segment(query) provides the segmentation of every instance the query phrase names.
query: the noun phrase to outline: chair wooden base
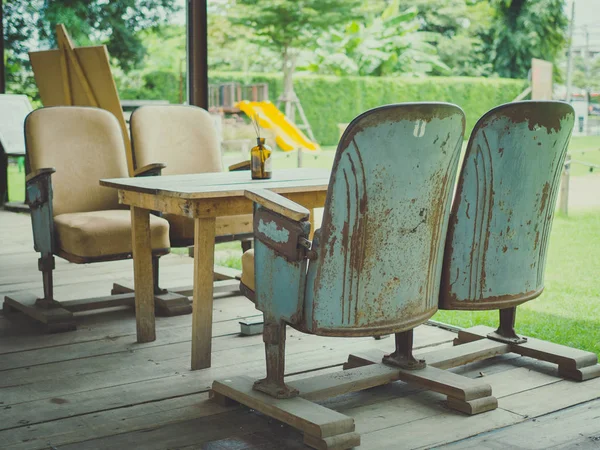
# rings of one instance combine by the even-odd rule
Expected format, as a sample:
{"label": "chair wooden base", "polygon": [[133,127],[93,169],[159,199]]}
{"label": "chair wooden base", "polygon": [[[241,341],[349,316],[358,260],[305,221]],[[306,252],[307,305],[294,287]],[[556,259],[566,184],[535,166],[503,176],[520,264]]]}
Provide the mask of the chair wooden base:
{"label": "chair wooden base", "polygon": [[[478,326],[459,331],[454,347],[419,354],[418,356],[425,359],[429,366],[446,369],[508,353],[514,353],[544,361],[558,364],[558,374],[562,377],[577,381],[583,381],[600,376],[600,367],[596,354],[532,338],[527,338],[527,342],[520,344],[512,344],[495,341],[486,337],[495,329],[485,326]],[[378,354],[351,354],[344,368],[348,369],[379,363],[383,351]]]}
{"label": "chair wooden base", "polygon": [[299,430],[304,433],[304,443],[310,447],[318,449],[349,449],[360,445],[360,435],[354,431],[355,429],[354,419],[315,403],[302,397],[279,400],[253,389],[254,380],[243,376],[238,376],[226,380],[214,382],[210,394],[212,399],[221,404],[232,404],[232,400],[238,402],[287,424]]}
{"label": "chair wooden base", "polygon": [[[35,295],[28,293],[23,293],[5,296],[3,307],[5,315],[18,311],[23,313],[43,325],[47,332],[60,332],[76,330],[76,321],[72,313],[121,306],[135,306],[135,297],[132,291],[116,295],[60,302],[42,302]],[[168,316],[190,314],[192,309],[189,299],[185,296],[170,292],[155,296],[155,305],[159,313]]]}
{"label": "chair wooden base", "polygon": [[[221,266],[214,266],[214,274],[213,293],[239,293],[240,289],[239,285],[239,281],[241,277],[241,272],[237,270]],[[189,297],[193,296],[193,285],[185,285],[168,289],[168,292],[174,293],[182,296]],[[133,293],[134,291],[133,287],[124,285],[118,283],[114,283],[111,292],[112,295],[116,295],[129,293]]]}
{"label": "chair wooden base", "polygon": [[[509,344],[509,348],[507,352],[513,352],[521,355],[556,364],[558,365],[558,373],[562,377],[577,381],[585,381],[593,378],[600,377],[600,366],[598,363],[598,356],[594,353],[581,350],[549,342],[528,337],[526,342],[518,344]],[[484,339],[489,340],[488,335],[495,331],[493,328],[484,326],[477,326],[459,332],[458,336],[455,340],[455,345],[465,346],[469,343],[479,341]]]}
{"label": "chair wooden base", "polygon": [[304,432],[304,444],[319,449],[347,449],[360,444],[360,436],[354,432],[354,420],[351,418],[312,402],[366,389],[400,380],[426,388],[447,395],[447,407],[471,415],[497,409],[498,401],[492,395],[491,388],[488,384],[452,373],[432,366],[417,370],[408,370],[381,364],[383,354],[374,353],[358,359],[349,358],[356,363],[354,368],[348,368],[341,377],[339,372],[322,375],[286,383],[289,387],[299,391],[299,396],[288,399],[277,399],[253,389],[254,380],[247,377],[237,377],[213,383],[211,394],[213,399],[222,403],[233,400],[283,422]]}

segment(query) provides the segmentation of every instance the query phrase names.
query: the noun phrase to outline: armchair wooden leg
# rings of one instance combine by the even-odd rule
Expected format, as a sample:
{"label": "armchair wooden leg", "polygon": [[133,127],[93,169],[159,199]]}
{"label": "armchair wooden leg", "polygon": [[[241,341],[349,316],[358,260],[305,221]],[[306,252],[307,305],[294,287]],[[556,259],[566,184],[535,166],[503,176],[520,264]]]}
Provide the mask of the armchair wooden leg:
{"label": "armchair wooden leg", "polygon": [[285,357],[285,343],[286,335],[285,330],[286,326],[284,322],[267,321],[264,325],[263,334],[263,340],[265,345],[266,363],[266,367],[267,375],[265,379],[259,380],[254,383],[253,389],[259,391],[263,392],[275,398],[281,399],[294,397],[298,395],[298,390],[290,387],[284,383]]}

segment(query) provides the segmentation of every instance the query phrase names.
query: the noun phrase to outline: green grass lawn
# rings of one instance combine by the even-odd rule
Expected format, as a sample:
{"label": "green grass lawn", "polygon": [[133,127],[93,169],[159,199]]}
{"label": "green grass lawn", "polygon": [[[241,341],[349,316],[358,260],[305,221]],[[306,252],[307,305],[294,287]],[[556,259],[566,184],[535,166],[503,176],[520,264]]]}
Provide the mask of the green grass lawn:
{"label": "green grass lawn", "polygon": [[[600,136],[580,136],[571,138],[570,148],[569,149],[572,159],[600,166]],[[596,174],[600,174],[600,168],[594,168],[592,173],[590,172],[590,168],[581,164],[575,162],[571,164],[571,175],[576,176],[589,174],[591,173]]]}

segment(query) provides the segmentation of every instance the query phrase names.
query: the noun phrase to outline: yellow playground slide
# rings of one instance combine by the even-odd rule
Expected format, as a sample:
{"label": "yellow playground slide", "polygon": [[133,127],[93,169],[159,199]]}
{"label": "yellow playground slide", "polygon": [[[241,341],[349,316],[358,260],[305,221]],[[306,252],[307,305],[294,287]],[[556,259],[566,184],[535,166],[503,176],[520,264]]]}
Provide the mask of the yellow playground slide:
{"label": "yellow playground slide", "polygon": [[313,151],[321,150],[319,145],[308,138],[295,124],[288,120],[286,116],[277,109],[274,104],[268,101],[259,102],[241,101],[236,106],[249,117],[252,118],[258,116],[259,125],[263,128],[270,129],[275,133],[277,145],[284,151],[290,151],[299,149]]}

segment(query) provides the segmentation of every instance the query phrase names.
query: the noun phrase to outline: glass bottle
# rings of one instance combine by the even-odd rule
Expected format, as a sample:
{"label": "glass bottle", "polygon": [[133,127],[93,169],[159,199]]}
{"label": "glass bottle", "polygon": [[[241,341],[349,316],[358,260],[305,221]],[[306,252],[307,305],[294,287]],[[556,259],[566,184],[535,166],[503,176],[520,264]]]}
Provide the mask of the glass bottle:
{"label": "glass bottle", "polygon": [[251,171],[252,179],[270,179],[272,175],[271,158],[271,148],[265,144],[265,138],[257,138],[257,145],[251,149]]}

